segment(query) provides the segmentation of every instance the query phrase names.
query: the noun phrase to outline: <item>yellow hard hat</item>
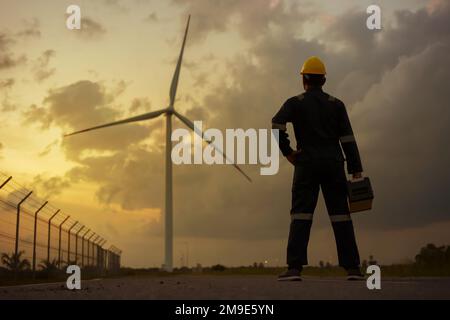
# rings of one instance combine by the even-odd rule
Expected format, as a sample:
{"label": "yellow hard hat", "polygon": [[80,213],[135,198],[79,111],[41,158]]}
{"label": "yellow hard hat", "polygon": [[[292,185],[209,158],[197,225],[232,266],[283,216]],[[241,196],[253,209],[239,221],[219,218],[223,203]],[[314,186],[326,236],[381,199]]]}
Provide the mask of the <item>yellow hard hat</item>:
{"label": "yellow hard hat", "polygon": [[304,63],[301,70],[300,74],[314,74],[325,75],[326,71],[324,63],[317,57],[316,56],[312,56],[307,59]]}

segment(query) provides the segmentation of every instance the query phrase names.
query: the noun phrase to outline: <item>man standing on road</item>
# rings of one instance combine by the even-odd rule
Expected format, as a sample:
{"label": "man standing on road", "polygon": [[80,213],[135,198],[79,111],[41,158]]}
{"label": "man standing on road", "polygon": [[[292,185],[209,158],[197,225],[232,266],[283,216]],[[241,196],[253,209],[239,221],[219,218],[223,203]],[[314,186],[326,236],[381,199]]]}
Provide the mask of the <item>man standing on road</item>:
{"label": "man standing on road", "polygon": [[[288,270],[278,277],[279,281],[300,281],[303,265],[307,265],[307,250],[314,211],[316,207],[320,188],[322,189],[328,213],[333,227],[338,253],[339,265],[347,270],[349,280],[363,279],[360,269],[360,260],[347,200],[346,175],[344,169],[343,149],[346,157],[348,173],[352,175],[353,179],[361,178],[363,171],[356,142],[344,103],[321,90],[326,81],[326,71],[323,63],[318,57],[310,57],[305,62],[301,71],[305,92],[286,101],[272,120],[272,129],[279,129],[279,146],[282,153],[295,167],[292,190],[291,222],[287,250],[287,258]],[[293,124],[297,146],[295,151],[291,148],[286,126],[289,121]]]}

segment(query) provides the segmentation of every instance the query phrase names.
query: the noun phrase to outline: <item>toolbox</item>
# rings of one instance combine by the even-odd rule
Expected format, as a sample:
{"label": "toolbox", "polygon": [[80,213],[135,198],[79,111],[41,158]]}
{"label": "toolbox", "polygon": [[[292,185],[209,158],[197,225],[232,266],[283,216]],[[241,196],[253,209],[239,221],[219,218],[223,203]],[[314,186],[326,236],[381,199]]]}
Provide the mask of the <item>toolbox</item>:
{"label": "toolbox", "polygon": [[372,204],[374,197],[374,195],[370,180],[368,177],[363,177],[365,178],[354,180],[350,180],[347,182],[348,194],[348,199],[350,211],[351,213],[369,210],[372,208]]}

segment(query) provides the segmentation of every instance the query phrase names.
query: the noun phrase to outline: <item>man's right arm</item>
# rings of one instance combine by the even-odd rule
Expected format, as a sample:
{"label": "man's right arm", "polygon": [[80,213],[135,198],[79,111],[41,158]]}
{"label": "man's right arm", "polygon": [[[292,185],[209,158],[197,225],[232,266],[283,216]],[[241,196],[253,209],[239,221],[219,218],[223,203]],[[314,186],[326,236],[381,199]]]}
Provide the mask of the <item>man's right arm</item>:
{"label": "man's right arm", "polygon": [[339,100],[340,114],[339,137],[341,145],[346,157],[347,163],[347,169],[348,173],[353,175],[355,179],[361,177],[361,173],[363,170],[359,153],[358,147],[356,142],[348,115],[346,109],[345,105]]}
{"label": "man's right arm", "polygon": [[272,121],[272,129],[279,129],[279,147],[284,157],[288,157],[295,151],[290,147],[290,143],[286,125],[288,122],[292,122],[292,115],[293,117],[292,107],[289,103],[289,100],[287,100],[273,118]]}

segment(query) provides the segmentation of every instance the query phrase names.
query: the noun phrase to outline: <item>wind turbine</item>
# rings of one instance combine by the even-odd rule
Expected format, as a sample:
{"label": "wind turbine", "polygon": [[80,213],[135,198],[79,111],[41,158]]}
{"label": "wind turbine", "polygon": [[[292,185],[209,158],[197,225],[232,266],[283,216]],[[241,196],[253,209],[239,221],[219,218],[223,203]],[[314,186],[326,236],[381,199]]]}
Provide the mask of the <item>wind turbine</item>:
{"label": "wind turbine", "polygon": [[[174,107],[177,89],[184,50],[189,27],[190,16],[189,14],[184,35],[181,49],[171,84],[169,93],[170,101],[169,106],[163,109],[105,124],[100,125],[71,133],[65,135],[65,137],[112,126],[141,121],[153,119],[165,114],[166,118],[166,135],[165,158],[165,187],[166,191],[165,198],[165,262],[164,266],[165,270],[171,272],[173,269],[173,205],[172,188],[173,184],[171,155],[172,145],[171,137],[172,127],[172,114],[176,117],[194,132],[203,138],[206,142],[210,144],[226,159],[230,160],[223,151],[220,150],[201,130],[194,126],[193,122],[176,111]],[[238,165],[232,164],[247,180],[251,182],[249,177]],[[233,163],[232,160],[227,163]]]}

